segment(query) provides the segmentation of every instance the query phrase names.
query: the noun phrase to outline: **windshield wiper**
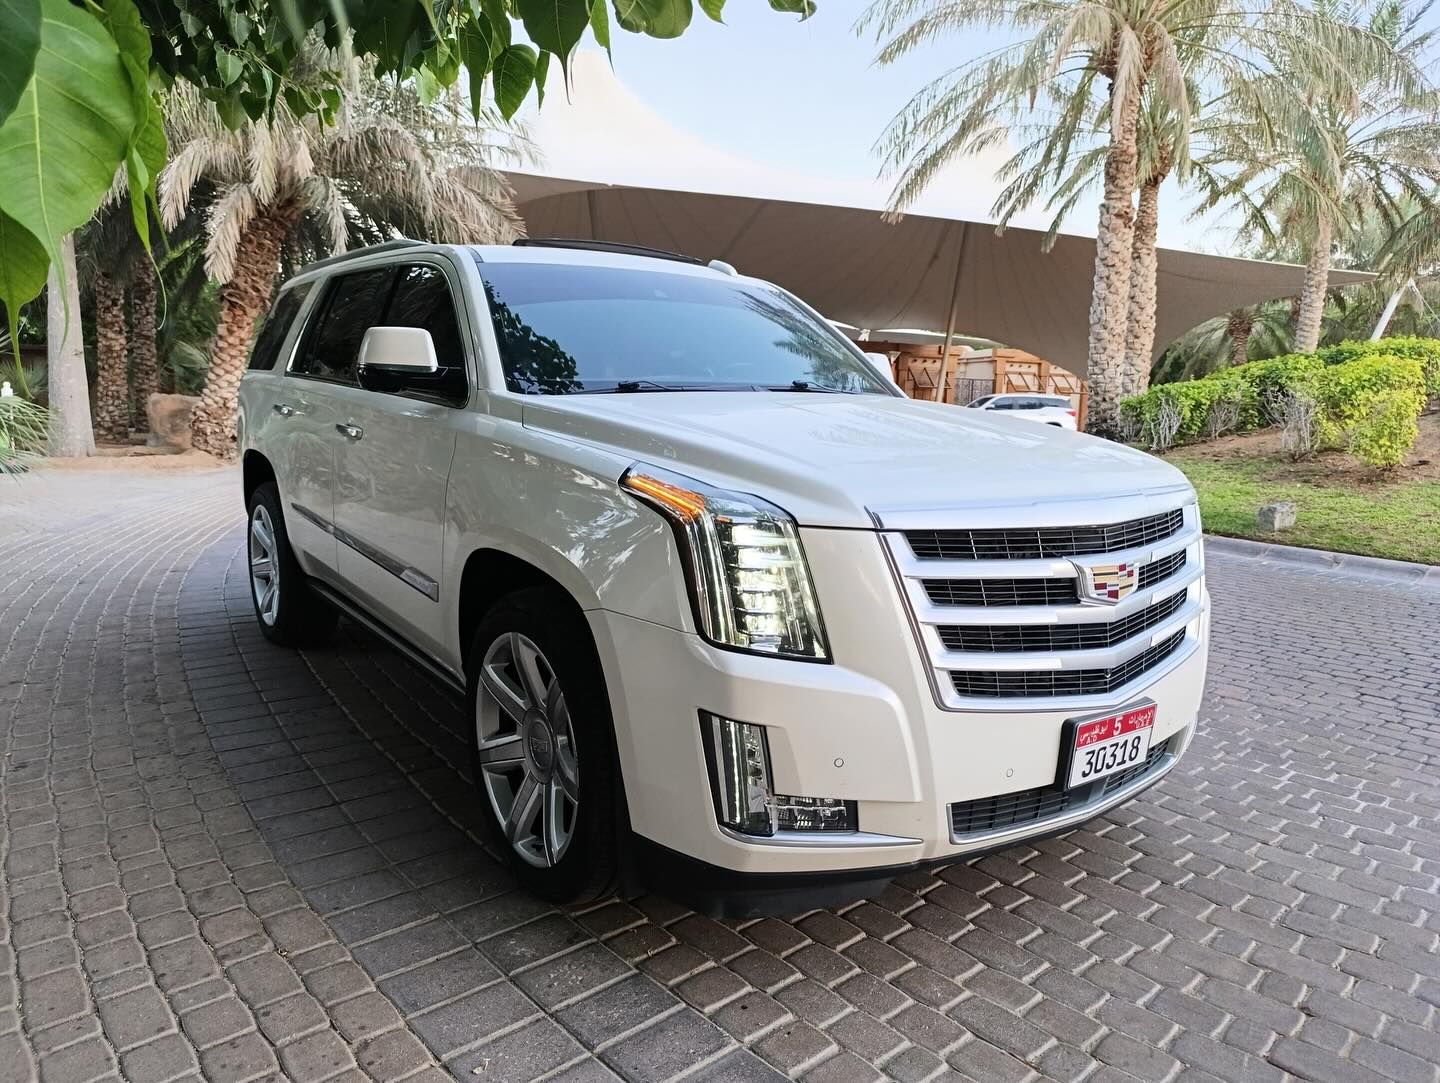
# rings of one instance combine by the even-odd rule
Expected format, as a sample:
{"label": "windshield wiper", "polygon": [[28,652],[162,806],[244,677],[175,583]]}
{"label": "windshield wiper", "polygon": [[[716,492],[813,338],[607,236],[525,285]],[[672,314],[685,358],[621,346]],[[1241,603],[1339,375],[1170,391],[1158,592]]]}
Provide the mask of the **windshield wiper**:
{"label": "windshield wiper", "polygon": [[669,385],[649,380],[622,380],[609,387],[583,389],[572,393],[579,394],[636,393],[645,392],[680,391],[690,389],[682,385]]}
{"label": "windshield wiper", "polygon": [[855,392],[848,392],[841,389],[813,383],[801,380],[795,380],[787,385],[781,385],[767,386],[762,389],[775,392],[827,393],[834,394],[850,394]]}

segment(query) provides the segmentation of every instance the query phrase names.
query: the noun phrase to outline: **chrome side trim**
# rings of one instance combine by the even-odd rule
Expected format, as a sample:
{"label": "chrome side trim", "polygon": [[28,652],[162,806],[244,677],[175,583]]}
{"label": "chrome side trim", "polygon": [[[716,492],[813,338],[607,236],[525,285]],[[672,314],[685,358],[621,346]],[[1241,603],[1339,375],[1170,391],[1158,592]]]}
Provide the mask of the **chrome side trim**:
{"label": "chrome side trim", "polygon": [[1040,834],[1056,833],[1081,824],[1111,809],[1132,799],[1159,782],[1174,768],[1184,754],[1193,736],[1195,727],[1193,723],[1184,729],[1180,748],[1176,752],[1164,754],[1155,768],[1115,792],[1058,815],[991,831],[957,835],[952,831],[950,837],[952,844],[963,847],[961,853],[1007,845]]}
{"label": "chrome side trim", "polygon": [[735,841],[753,845],[787,848],[822,849],[868,847],[897,847],[921,845],[922,839],[861,832],[816,832],[778,831],[772,836],[750,836],[722,825],[718,825],[722,834]]}
{"label": "chrome side trim", "polygon": [[290,507],[310,522],[359,554],[434,601],[439,601],[439,585],[437,581],[414,568],[402,562],[322,517],[310,509],[292,502]]}
{"label": "chrome side trim", "polygon": [[292,501],[290,506],[296,513],[327,534],[333,535],[335,531],[332,523],[312,510],[305,506]]}

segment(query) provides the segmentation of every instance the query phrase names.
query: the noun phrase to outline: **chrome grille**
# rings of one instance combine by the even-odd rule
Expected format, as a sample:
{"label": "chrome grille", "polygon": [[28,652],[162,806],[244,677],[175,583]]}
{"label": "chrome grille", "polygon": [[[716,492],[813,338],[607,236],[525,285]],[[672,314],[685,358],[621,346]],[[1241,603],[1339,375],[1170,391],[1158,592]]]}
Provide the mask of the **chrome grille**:
{"label": "chrome grille", "polygon": [[1158,770],[1164,758],[1178,742],[1178,736],[1152,746],[1145,761],[1093,783],[1067,790],[1055,784],[1017,792],[951,804],[952,835],[957,838],[988,833],[1059,816],[1090,803],[1100,801],[1140,778]]}
{"label": "chrome grille", "polygon": [[1137,589],[1144,590],[1151,586],[1163,581],[1185,566],[1187,555],[1185,550],[1181,550],[1166,557],[1145,565],[1140,569]]}
{"label": "chrome grille", "polygon": [[[1079,602],[1074,578],[1008,579],[927,579],[922,581],[927,595],[934,605],[1006,607],[1013,606],[1072,605]],[[1164,581],[1186,564],[1186,552],[1182,550],[1140,568],[1137,590],[1143,590]]]}
{"label": "chrome grille", "polygon": [[1109,647],[1122,642],[1160,623],[1184,605],[1188,595],[1181,591],[1159,602],[1114,622],[1058,625],[939,626],[937,631],[946,648],[953,651],[986,652],[1070,651]]}
{"label": "chrome grille", "polygon": [[[951,709],[1003,711],[1086,710],[1117,705],[1171,668],[1198,646],[1204,608],[1203,553],[1198,515],[1189,492],[1172,490],[1099,502],[1090,500],[946,513],[938,523],[911,512],[876,515],[941,706]],[[1096,524],[1088,517],[1098,506],[1114,509],[1114,522]],[[1107,594],[1111,585],[1131,589],[1120,599]]]}
{"label": "chrome grille", "polygon": [[1179,532],[1184,522],[1183,509],[1175,509],[1163,513],[1112,524],[1094,526],[952,530],[912,530],[905,533],[912,551],[919,560],[1029,560],[1114,552],[1162,541]]}
{"label": "chrome grille", "polygon": [[1129,683],[1167,659],[1183,642],[1186,633],[1182,630],[1116,666],[1102,669],[1050,670],[952,670],[950,676],[956,692],[963,696],[993,698],[1083,696],[1108,694]]}

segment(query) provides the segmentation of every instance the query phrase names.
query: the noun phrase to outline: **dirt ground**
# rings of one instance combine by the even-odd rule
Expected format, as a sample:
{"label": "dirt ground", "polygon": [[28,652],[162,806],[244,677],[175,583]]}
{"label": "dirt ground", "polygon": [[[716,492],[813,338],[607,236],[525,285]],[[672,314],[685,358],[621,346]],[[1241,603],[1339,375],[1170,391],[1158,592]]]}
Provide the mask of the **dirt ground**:
{"label": "dirt ground", "polygon": [[1440,411],[1432,411],[1419,418],[1419,437],[1405,463],[1395,471],[1379,476],[1370,468],[1340,451],[1321,452],[1309,461],[1295,463],[1289,461],[1281,445],[1278,429],[1225,437],[1215,441],[1187,446],[1182,450],[1187,459],[1223,462],[1236,459],[1266,460],[1271,469],[1270,480],[1301,482],[1323,480],[1329,485],[1351,481],[1358,486],[1386,485],[1417,480],[1440,480]]}
{"label": "dirt ground", "polygon": [[30,468],[44,471],[59,470],[121,470],[129,472],[190,472],[223,468],[226,464],[205,452],[193,449],[181,452],[135,446],[99,445],[93,457],[46,458],[32,463]]}

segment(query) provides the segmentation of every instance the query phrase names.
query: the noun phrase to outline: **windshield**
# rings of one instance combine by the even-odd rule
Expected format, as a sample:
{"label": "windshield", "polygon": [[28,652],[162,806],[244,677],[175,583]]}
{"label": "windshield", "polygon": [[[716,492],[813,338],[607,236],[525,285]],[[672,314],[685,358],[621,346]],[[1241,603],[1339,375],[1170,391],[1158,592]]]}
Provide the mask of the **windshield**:
{"label": "windshield", "polygon": [[834,329],[777,289],[707,276],[651,270],[546,264],[480,263],[508,389],[524,394],[555,394],[689,390],[772,390],[894,394]]}

